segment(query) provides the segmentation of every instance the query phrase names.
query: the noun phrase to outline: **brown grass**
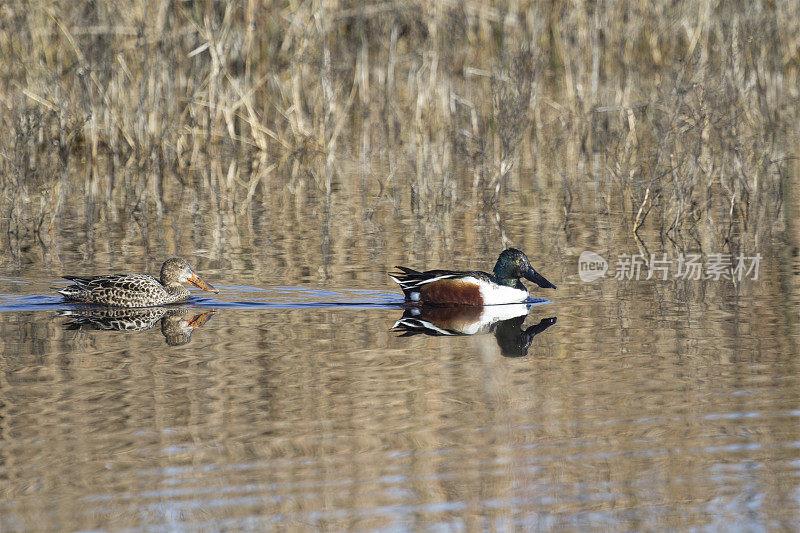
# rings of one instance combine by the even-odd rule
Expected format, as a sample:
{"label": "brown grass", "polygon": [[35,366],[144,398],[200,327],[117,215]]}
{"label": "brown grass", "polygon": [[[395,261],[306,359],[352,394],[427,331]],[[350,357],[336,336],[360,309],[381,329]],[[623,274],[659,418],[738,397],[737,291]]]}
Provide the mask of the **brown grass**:
{"label": "brown grass", "polygon": [[424,216],[437,217],[463,202],[502,204],[509,194],[532,195],[562,217],[565,229],[575,208],[607,211],[620,205],[629,231],[649,225],[664,239],[704,243],[710,234],[748,246],[758,240],[754,228],[780,226],[784,191],[798,189],[791,162],[798,152],[800,36],[800,7],[786,0],[762,5],[618,1],[600,5],[579,2],[437,3],[406,1],[368,4],[326,1],[217,3],[213,2],[79,3],[10,0],[0,7],[0,206],[0,230],[17,235],[42,234],[57,227],[65,203],[84,197],[101,205],[100,217],[162,215],[164,189],[190,187],[225,216],[235,218],[280,189],[298,200],[318,194],[330,214],[333,196],[381,195]]}

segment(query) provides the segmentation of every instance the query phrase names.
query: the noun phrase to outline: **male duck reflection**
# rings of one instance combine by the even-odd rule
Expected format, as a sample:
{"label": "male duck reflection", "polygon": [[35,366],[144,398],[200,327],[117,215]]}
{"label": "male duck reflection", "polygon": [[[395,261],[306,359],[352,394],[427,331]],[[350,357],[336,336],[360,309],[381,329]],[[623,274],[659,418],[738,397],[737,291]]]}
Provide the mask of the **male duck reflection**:
{"label": "male duck reflection", "polygon": [[508,248],[501,253],[491,275],[481,271],[430,270],[422,272],[397,265],[398,272],[392,272],[388,275],[400,285],[405,297],[406,301],[435,305],[463,305],[478,306],[524,302],[529,296],[528,291],[519,279],[523,277],[535,283],[540,287],[556,289],[556,286],[547,280],[532,267],[526,255],[518,249]]}
{"label": "male duck reflection", "polygon": [[171,258],[163,263],[159,280],[152,276],[143,274],[116,274],[84,277],[74,276],[64,276],[64,278],[76,283],[58,291],[66,300],[99,304],[116,307],[146,307],[183,302],[189,298],[191,292],[180,283],[189,283],[205,291],[218,293],[219,291],[199,277],[185,260],[178,258]]}
{"label": "male duck reflection", "polygon": [[530,309],[530,304],[514,304],[510,305],[481,307],[473,306],[436,307],[415,307],[406,309],[401,317],[393,327],[393,331],[400,333],[402,337],[424,334],[430,336],[457,336],[493,333],[501,350],[501,354],[506,357],[521,357],[526,355],[534,337],[556,323],[557,317],[544,318],[538,323],[523,330],[522,326]]}

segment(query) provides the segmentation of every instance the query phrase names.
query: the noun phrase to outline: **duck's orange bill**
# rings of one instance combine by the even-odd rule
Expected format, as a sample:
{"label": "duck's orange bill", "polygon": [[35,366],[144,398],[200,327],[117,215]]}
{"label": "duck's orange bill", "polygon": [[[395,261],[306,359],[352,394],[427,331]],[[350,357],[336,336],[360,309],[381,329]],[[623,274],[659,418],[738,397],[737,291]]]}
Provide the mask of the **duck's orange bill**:
{"label": "duck's orange bill", "polygon": [[203,325],[215,314],[215,311],[209,311],[201,314],[195,315],[192,319],[188,321],[188,326],[195,328],[201,327]]}
{"label": "duck's orange bill", "polygon": [[193,273],[187,280],[191,284],[205,291],[215,293],[219,293],[219,290],[215,288]]}

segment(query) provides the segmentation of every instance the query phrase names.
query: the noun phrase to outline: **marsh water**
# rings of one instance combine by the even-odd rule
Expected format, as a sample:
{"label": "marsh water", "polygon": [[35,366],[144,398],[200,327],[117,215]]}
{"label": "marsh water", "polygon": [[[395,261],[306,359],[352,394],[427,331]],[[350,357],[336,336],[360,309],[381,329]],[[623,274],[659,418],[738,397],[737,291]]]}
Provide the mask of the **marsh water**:
{"label": "marsh water", "polygon": [[[0,5],[0,520],[0,531],[675,531],[795,531],[800,520],[800,253],[800,2],[356,2],[251,0],[247,2],[50,2],[7,0]],[[407,306],[387,273],[395,267],[491,270],[502,249],[517,246],[558,290],[534,289],[526,304],[465,308]],[[183,305],[125,311],[64,302],[56,295],[65,275],[153,273],[172,255],[186,259],[220,293],[197,292]]]}
{"label": "marsh water", "polygon": [[[568,219],[549,207],[545,192],[535,196],[522,185],[499,204],[464,201],[436,220],[390,199],[373,199],[368,213],[319,197],[297,205],[274,195],[271,206],[255,204],[232,221],[198,215],[203,196],[185,188],[164,192],[146,230],[139,220],[78,199],[65,210],[58,247],[30,236],[28,247],[12,235],[0,276],[0,530],[248,530],[317,528],[335,530],[627,529],[636,530],[697,528],[754,530],[795,527],[800,513],[800,429],[796,271],[778,232],[761,241],[759,279],[680,279],[673,270],[650,278],[618,275],[619,254],[639,254],[641,243],[628,231],[624,212],[573,211]],[[535,267],[558,286],[557,291],[533,290],[531,304],[498,313],[409,310],[386,273],[394,265],[491,269],[504,239],[528,252]],[[51,289],[64,284],[59,275],[121,271],[154,272],[170,253],[185,257],[220,294],[196,292],[187,304],[121,317],[113,311],[63,303]],[[593,251],[610,262],[606,276],[587,283],[580,279],[577,261],[583,251]],[[681,249],[658,246],[676,261]],[[439,331],[418,327],[422,322],[441,325]],[[644,233],[643,243],[657,242],[657,235]],[[411,326],[394,327],[405,315]]]}

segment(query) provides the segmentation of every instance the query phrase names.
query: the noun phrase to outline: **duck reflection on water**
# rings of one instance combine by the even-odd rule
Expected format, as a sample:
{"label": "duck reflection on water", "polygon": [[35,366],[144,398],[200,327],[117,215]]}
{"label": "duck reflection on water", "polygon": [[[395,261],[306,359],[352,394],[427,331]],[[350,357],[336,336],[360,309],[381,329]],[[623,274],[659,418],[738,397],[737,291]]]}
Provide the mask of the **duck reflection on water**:
{"label": "duck reflection on water", "polygon": [[103,308],[81,307],[79,308],[58,311],[58,316],[69,318],[63,325],[66,330],[135,332],[148,330],[154,328],[160,321],[160,327],[166,343],[172,347],[189,343],[194,330],[204,325],[216,311],[212,310],[198,312],[198,310],[181,307],[116,308]]}
{"label": "duck reflection on water", "polygon": [[507,305],[439,307],[412,307],[405,310],[402,317],[394,324],[392,331],[400,333],[400,337],[422,334],[432,336],[461,336],[493,333],[504,357],[521,357],[527,354],[534,337],[556,323],[557,317],[544,318],[538,323],[522,330],[523,324],[531,308],[530,304],[522,303]]}

